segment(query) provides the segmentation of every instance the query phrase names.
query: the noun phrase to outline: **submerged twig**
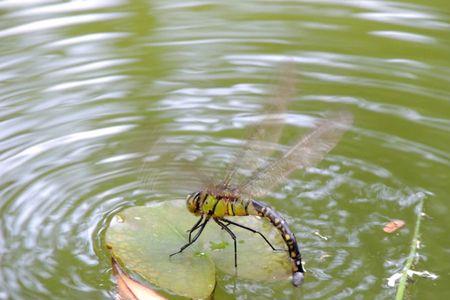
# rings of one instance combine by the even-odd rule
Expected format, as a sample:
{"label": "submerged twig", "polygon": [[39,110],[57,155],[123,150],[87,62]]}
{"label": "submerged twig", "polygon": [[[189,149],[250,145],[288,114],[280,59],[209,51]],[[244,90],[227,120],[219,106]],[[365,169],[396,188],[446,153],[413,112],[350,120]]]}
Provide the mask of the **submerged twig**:
{"label": "submerged twig", "polygon": [[423,199],[421,199],[418,206],[418,215],[415,226],[414,233],[410,248],[410,252],[408,258],[404,267],[401,273],[401,276],[399,284],[396,295],[395,300],[399,300],[403,299],[405,290],[407,285],[407,280],[412,267],[416,257],[417,249],[420,244],[419,237],[420,233],[419,232],[421,221],[423,215],[422,211],[423,207]]}

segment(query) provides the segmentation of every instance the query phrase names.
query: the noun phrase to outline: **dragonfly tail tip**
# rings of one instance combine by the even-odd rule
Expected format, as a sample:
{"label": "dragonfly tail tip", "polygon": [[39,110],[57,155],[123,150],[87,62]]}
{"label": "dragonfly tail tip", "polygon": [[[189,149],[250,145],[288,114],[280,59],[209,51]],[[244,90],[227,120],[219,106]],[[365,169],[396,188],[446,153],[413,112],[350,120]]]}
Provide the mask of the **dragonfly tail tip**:
{"label": "dragonfly tail tip", "polygon": [[300,272],[294,272],[292,276],[292,284],[297,287],[301,285],[304,281],[304,273]]}

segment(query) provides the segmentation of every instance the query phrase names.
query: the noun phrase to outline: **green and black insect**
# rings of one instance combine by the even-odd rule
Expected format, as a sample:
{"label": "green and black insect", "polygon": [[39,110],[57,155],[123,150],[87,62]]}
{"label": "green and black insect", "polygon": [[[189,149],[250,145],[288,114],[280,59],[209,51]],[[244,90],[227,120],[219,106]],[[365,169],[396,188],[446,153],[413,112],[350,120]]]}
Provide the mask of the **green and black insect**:
{"label": "green and black insect", "polygon": [[[282,115],[285,110],[286,104],[293,92],[293,80],[289,76],[285,76],[279,83],[275,98],[268,109],[268,114],[251,130],[245,146],[237,154],[228,168],[225,178],[219,183],[207,185],[202,189],[187,196],[187,208],[193,214],[199,216],[198,220],[189,231],[189,242],[171,256],[180,253],[198,239],[208,222],[212,220],[228,233],[234,241],[235,267],[237,267],[237,246],[236,237],[229,226],[236,226],[260,235],[272,249],[276,250],[266,237],[262,233],[225,218],[229,216],[244,216],[253,215],[265,218],[279,231],[287,247],[292,266],[292,284],[297,287],[303,282],[305,271],[302,264],[302,259],[295,235],[281,215],[268,205],[254,199],[264,196],[275,187],[283,182],[292,171],[299,169],[303,169],[316,165],[337,144],[343,134],[352,124],[352,115],[345,112],[332,113],[327,117],[317,122],[313,129],[299,140],[287,151],[278,158],[270,161],[264,160],[272,151],[282,131]],[[237,168],[254,170],[250,176],[244,177],[237,172]]]}

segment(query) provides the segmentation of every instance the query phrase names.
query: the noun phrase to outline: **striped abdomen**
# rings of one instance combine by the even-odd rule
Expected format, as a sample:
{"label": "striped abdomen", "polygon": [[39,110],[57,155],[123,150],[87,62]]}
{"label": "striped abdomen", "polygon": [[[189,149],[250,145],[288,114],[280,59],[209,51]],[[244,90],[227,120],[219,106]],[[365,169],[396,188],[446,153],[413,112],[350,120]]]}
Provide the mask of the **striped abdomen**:
{"label": "striped abdomen", "polygon": [[301,256],[295,236],[284,219],[274,210],[264,203],[253,200],[246,200],[224,195],[213,195],[205,192],[201,192],[189,196],[187,205],[189,210],[194,213],[210,215],[214,218],[222,218],[226,216],[240,216],[255,215],[267,218],[279,231],[288,248],[292,266],[292,282],[294,286],[299,286],[303,281],[304,275],[304,270],[301,261]]}
{"label": "striped abdomen", "polygon": [[[288,248],[292,266],[292,282],[294,286],[299,286],[303,282],[304,276],[304,270],[302,265],[301,256],[296,239],[293,233],[288,226],[285,220],[273,209],[264,203],[253,200],[249,206],[247,210],[249,214],[265,217],[277,228],[286,244]],[[254,208],[254,212],[252,211]]]}

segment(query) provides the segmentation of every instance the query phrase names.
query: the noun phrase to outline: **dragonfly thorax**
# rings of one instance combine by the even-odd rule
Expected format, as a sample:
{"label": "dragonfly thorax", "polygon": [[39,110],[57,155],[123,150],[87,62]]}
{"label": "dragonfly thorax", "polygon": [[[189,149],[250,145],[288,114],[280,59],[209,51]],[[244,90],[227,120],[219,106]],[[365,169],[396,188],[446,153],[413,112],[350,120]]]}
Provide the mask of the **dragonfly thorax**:
{"label": "dragonfly thorax", "polygon": [[256,213],[250,203],[252,202],[243,200],[230,190],[223,190],[219,193],[208,189],[189,194],[186,199],[186,205],[188,210],[195,215],[208,215],[217,218],[221,218],[225,216],[242,216]]}

